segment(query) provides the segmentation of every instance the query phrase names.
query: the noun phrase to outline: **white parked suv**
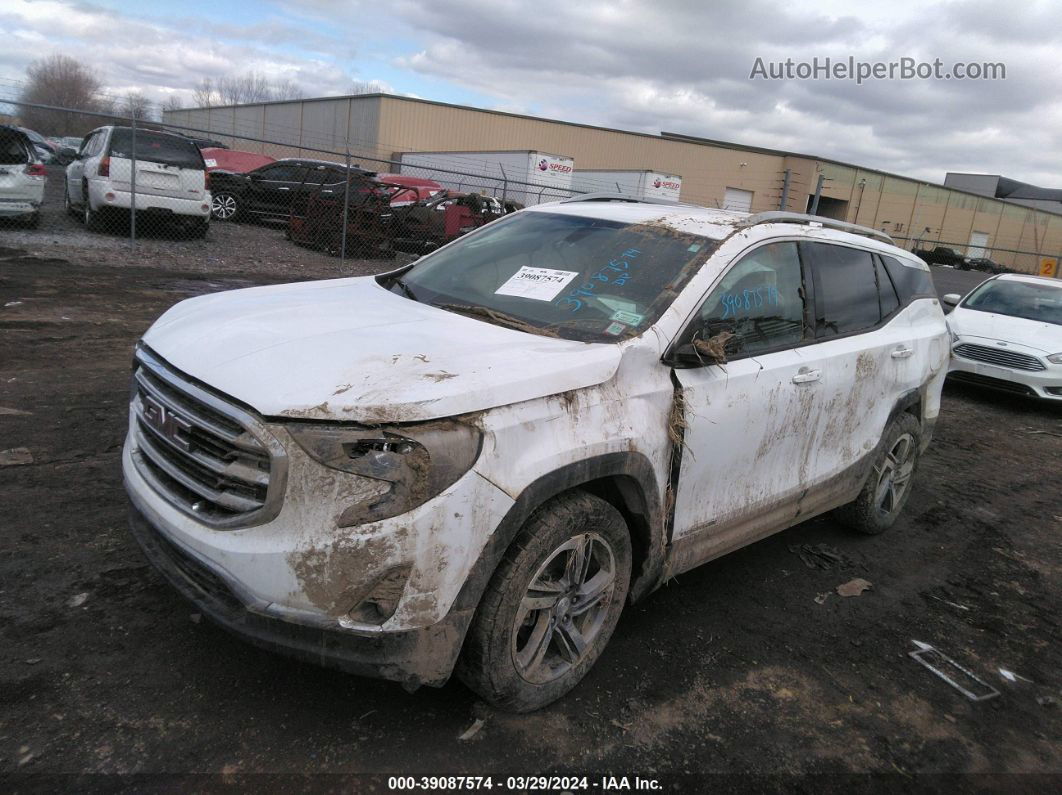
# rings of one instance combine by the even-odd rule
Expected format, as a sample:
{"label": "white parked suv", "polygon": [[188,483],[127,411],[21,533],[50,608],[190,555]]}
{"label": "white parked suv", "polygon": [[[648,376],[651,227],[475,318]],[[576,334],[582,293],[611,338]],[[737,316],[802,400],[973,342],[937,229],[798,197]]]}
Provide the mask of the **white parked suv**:
{"label": "white parked suv", "polygon": [[31,227],[38,226],[46,179],[46,169],[41,162],[30,138],[18,128],[7,125],[0,125],[0,220],[10,219],[20,221]]}
{"label": "white parked suv", "polygon": [[384,275],[247,289],[193,298],[174,306],[151,327],[137,348],[124,467],[134,533],[155,565],[209,617],[255,643],[323,663],[416,685],[442,685],[454,671],[486,700],[515,711],[539,708],[570,690],[601,655],[624,607],[686,570],[828,510],[857,531],[878,534],[893,524],[909,495],[917,462],[933,434],[948,355],[948,331],[926,265],[876,231],[791,213],[748,214],[603,196],[536,206],[491,223],[404,268]]}
{"label": "white parked suv", "polygon": [[160,131],[138,129],[134,132],[130,127],[106,126],[92,131],[85,137],[75,160],[67,166],[64,202],[68,212],[82,217],[87,228],[95,230],[103,229],[109,223],[127,219],[134,202],[138,217],[180,225],[193,236],[202,237],[208,230],[211,202],[205,166],[200,150],[189,138]]}
{"label": "white parked suv", "polygon": [[1018,274],[1005,274],[988,279],[963,298],[957,294],[943,295],[942,302],[955,307],[946,319],[952,336],[952,356],[949,373],[952,379],[1051,401],[1062,401],[1062,281],[1052,278]]}

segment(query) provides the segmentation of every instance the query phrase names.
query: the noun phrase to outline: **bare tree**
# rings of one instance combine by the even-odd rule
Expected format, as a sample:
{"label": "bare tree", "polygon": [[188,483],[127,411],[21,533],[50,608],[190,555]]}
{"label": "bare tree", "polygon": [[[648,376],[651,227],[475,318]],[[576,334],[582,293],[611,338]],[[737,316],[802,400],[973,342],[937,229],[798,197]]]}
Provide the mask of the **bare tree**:
{"label": "bare tree", "polygon": [[377,81],[353,81],[349,93],[355,95],[378,93],[387,93],[386,87]]}
{"label": "bare tree", "polygon": [[289,78],[274,80],[271,87],[271,99],[276,100],[290,100],[303,98],[304,92],[295,81]]}
{"label": "bare tree", "polygon": [[164,111],[172,111],[181,110],[183,107],[183,102],[179,96],[175,95],[169,95],[160,107]]}
{"label": "bare tree", "polygon": [[151,120],[155,119],[153,103],[139,91],[128,91],[122,99],[120,106],[120,111],[124,116],[133,118],[137,120]]}
{"label": "bare tree", "polygon": [[197,107],[210,107],[220,103],[220,98],[210,77],[203,77],[193,90],[193,105]]}
{"label": "bare tree", "polygon": [[[89,69],[70,56],[55,54],[31,63],[26,69],[26,83],[19,97],[22,102],[46,105],[73,110],[104,112],[109,111],[109,104],[100,92],[101,84],[97,76]],[[83,114],[21,106],[20,117],[25,125],[51,135],[81,135],[101,123],[100,119]]]}

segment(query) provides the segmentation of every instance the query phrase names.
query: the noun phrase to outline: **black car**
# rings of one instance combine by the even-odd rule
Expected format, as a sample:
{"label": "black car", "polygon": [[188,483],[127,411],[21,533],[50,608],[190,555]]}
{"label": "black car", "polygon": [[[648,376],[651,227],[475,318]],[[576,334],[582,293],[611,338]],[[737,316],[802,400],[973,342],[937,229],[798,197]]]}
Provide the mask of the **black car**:
{"label": "black car", "polygon": [[930,265],[946,265],[954,267],[961,267],[965,261],[964,257],[959,254],[949,247],[938,246],[932,249],[920,249],[912,252],[917,256]]}
{"label": "black car", "polygon": [[[346,169],[344,165],[329,161],[298,159],[278,160],[244,174],[221,170],[210,172],[213,218],[220,221],[250,219],[286,221],[291,213],[293,204],[301,207],[308,195],[343,194]],[[376,173],[352,167],[349,173],[371,177]]]}
{"label": "black car", "polygon": [[200,149],[210,148],[229,149],[229,146],[219,141],[212,139],[199,138],[191,136],[186,136]]}
{"label": "black car", "polygon": [[979,258],[968,258],[959,267],[964,270],[977,270],[992,274],[1010,273],[1010,269],[995,262],[988,258],[981,257]]}

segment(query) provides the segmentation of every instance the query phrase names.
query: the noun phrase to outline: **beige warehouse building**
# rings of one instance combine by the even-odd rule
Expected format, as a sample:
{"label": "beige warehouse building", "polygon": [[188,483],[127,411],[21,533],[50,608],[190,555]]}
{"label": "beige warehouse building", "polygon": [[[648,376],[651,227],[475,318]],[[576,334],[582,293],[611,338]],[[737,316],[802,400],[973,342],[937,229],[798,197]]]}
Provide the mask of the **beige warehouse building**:
{"label": "beige warehouse building", "polygon": [[459,161],[470,175],[486,173],[491,151],[525,150],[547,152],[573,158],[576,170],[648,170],[681,176],[681,201],[707,206],[762,211],[782,209],[806,212],[822,177],[818,214],[883,230],[906,248],[947,246],[966,256],[986,256],[1001,264],[1028,272],[1055,272],[1057,259],[1062,250],[1062,212],[1026,207],[998,199],[816,156],[766,149],[669,133],[644,134],[382,94],[360,95],[166,111],[164,121],[219,138],[230,146],[278,157],[300,156],[342,160],[346,151],[365,168],[391,172],[403,153],[444,152],[469,154]]}

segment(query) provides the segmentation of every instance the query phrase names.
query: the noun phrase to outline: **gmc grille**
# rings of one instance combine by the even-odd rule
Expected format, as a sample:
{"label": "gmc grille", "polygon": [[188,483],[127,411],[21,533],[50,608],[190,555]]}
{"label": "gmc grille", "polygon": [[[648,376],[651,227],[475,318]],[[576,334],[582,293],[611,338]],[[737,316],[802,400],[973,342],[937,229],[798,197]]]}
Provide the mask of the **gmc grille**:
{"label": "gmc grille", "polygon": [[[197,386],[142,348],[138,353],[132,388],[131,405],[134,460],[140,473],[155,490],[181,510],[210,525],[229,527],[260,523],[275,516],[283,483],[276,483],[278,464],[282,481],[285,459],[278,443],[246,412]],[[259,426],[253,434],[248,425]]]}
{"label": "gmc grille", "polygon": [[1008,368],[1026,371],[1041,371],[1046,369],[1045,365],[1034,356],[1005,349],[966,343],[961,343],[953,349],[954,354],[962,358]]}

